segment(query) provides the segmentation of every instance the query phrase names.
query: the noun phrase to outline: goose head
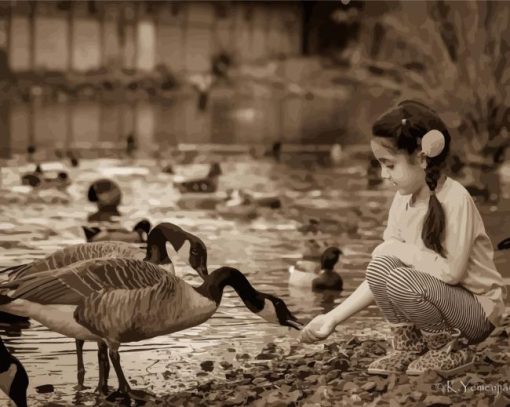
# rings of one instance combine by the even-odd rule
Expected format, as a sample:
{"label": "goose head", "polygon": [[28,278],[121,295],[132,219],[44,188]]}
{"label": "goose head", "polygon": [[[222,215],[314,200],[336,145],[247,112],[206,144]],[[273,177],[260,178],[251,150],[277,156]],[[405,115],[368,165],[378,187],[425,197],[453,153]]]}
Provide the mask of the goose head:
{"label": "goose head", "polygon": [[204,279],[208,276],[207,261],[207,249],[203,241],[196,236],[187,232],[178,226],[168,222],[157,224],[149,233],[147,243],[147,254],[145,260],[158,264],[167,264],[171,262],[166,249],[166,242],[170,243],[177,253],[187,240],[190,244],[188,261],[191,267],[197,271],[200,276]]}
{"label": "goose head", "polygon": [[137,232],[140,236],[140,237],[147,236],[148,236],[149,233],[151,228],[151,224],[149,220],[145,219],[143,219],[134,226],[133,231]]}
{"label": "goose head", "polygon": [[119,186],[113,181],[105,178],[94,181],[90,186],[88,192],[88,200],[91,202],[96,202],[99,207],[117,207],[121,202],[122,198],[122,194]]}
{"label": "goose head", "polygon": [[252,312],[270,323],[276,323],[296,329],[301,329],[302,325],[288,308],[284,301],[280,298],[267,293],[260,292],[253,287],[244,274],[237,269],[227,266],[223,266],[213,271],[205,280],[202,286],[194,288],[200,293],[216,302],[217,306],[220,304],[225,286],[230,286],[235,290],[247,308]]}
{"label": "goose head", "polygon": [[273,323],[277,323],[283,326],[287,326],[295,329],[300,330],[303,326],[291,312],[283,300],[275,296],[265,293],[259,293],[263,300],[261,308],[253,312],[267,321]]}
{"label": "goose head", "polygon": [[343,253],[342,252],[338,247],[333,247],[333,246],[325,249],[321,256],[321,270],[333,270],[334,267]]}

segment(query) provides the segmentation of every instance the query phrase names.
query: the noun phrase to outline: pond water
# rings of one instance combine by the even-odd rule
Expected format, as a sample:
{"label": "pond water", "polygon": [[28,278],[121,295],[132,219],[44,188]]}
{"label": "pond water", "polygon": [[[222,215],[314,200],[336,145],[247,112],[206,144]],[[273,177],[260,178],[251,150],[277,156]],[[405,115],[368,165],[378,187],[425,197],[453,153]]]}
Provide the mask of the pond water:
{"label": "pond water", "polygon": [[[337,165],[323,165],[324,158],[316,154],[285,154],[281,162],[239,154],[197,154],[193,165],[175,168],[185,173],[200,172],[204,162],[220,159],[223,171],[219,186],[220,192],[241,188],[278,195],[283,203],[280,209],[260,208],[255,218],[238,216],[234,212],[219,214],[210,202],[221,198],[221,193],[208,198],[182,195],[172,186],[172,175],[160,171],[166,162],[156,159],[82,159],[78,168],[66,168],[73,183],[64,191],[53,189],[34,191],[20,184],[20,174],[33,169],[33,165],[11,160],[2,170],[0,198],[0,267],[28,262],[67,245],[85,241],[80,225],[86,224],[87,215],[95,211],[95,207],[85,199],[91,181],[108,176],[118,182],[123,192],[120,223],[129,229],[142,218],[148,218],[154,224],[164,221],[177,223],[203,239],[208,246],[210,271],[223,264],[239,268],[257,289],[280,296],[302,321],[329,310],[348,296],[361,281],[372,250],[380,241],[393,190],[384,184],[368,188],[366,174],[369,154],[365,147],[351,146],[344,149],[342,161]],[[297,332],[263,321],[246,309],[233,290],[227,287],[219,311],[208,321],[199,326],[174,334],[122,345],[121,360],[126,374],[135,387],[148,389],[157,394],[165,394],[194,386],[213,377],[225,380],[224,371],[217,365],[220,360],[243,366],[243,353],[252,360],[269,341],[286,348],[296,344]],[[77,392],[74,387],[76,383],[75,341],[51,332],[35,322],[30,327],[21,331],[2,326],[0,334],[25,366],[30,376],[29,405],[101,405],[92,391],[98,381],[96,343],[85,344],[86,382],[92,389]],[[317,254],[325,245],[338,245],[345,253],[337,267],[344,279],[345,289],[341,294],[321,294],[288,286],[288,267],[307,253]],[[337,339],[349,334],[383,336],[387,330],[376,307],[369,307],[337,329]],[[508,196],[503,196],[498,207],[481,204],[481,210],[492,238],[497,241],[508,228]],[[177,273],[192,284],[200,284],[200,278],[185,264],[184,257],[175,259]],[[302,231],[310,218],[320,219],[326,230],[317,234]],[[508,278],[509,255],[503,252],[495,254],[498,265]],[[36,393],[36,385],[54,384],[55,392],[47,394]],[[216,368],[211,372],[203,372],[199,364],[207,360],[215,361]],[[319,345],[297,347],[296,354],[305,353]],[[116,386],[116,380],[112,369],[110,384]],[[509,192],[507,180],[500,190]],[[0,404],[7,402],[0,394]]]}

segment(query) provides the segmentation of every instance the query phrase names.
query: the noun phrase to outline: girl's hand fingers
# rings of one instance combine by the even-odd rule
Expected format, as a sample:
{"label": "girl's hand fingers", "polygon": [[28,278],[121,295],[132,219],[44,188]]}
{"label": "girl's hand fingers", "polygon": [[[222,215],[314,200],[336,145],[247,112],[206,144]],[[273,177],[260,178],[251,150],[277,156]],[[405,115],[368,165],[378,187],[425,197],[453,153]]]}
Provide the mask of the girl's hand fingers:
{"label": "girl's hand fingers", "polygon": [[317,341],[318,339],[312,331],[308,329],[309,330],[304,330],[300,336],[300,342],[307,343],[312,343]]}

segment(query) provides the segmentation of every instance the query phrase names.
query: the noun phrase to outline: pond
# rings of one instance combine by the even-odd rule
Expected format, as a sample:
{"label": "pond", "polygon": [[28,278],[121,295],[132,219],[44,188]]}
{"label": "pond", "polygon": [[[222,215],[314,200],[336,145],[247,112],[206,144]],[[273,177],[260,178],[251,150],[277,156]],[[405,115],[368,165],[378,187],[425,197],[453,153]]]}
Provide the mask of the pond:
{"label": "pond", "polygon": [[[361,282],[372,250],[380,241],[393,191],[386,185],[368,186],[366,175],[369,153],[365,146],[350,145],[344,149],[342,161],[335,165],[328,165],[327,153],[284,154],[280,163],[264,156],[255,158],[248,154],[196,153],[193,164],[176,165],[176,169],[185,172],[200,172],[205,162],[220,160],[223,172],[219,182],[219,192],[240,188],[277,195],[282,201],[281,209],[260,208],[255,216],[245,217],[227,212],[218,213],[214,208],[214,199],[221,199],[221,192],[208,198],[182,195],[172,186],[172,175],[161,171],[167,161],[151,158],[81,159],[79,167],[65,167],[72,182],[66,190],[44,189],[34,191],[20,184],[20,175],[33,169],[33,165],[11,160],[2,169],[0,200],[0,266],[8,266],[28,262],[67,245],[85,241],[81,227],[86,223],[87,215],[95,211],[95,206],[86,200],[89,184],[97,178],[108,177],[116,180],[123,191],[120,223],[129,229],[142,218],[148,218],[154,225],[165,220],[176,223],[201,237],[208,247],[210,271],[221,265],[233,266],[242,271],[257,289],[280,296],[302,321],[329,310],[346,298]],[[227,287],[219,311],[202,325],[170,335],[122,345],[121,360],[127,376],[135,388],[144,388],[161,395],[188,388],[212,378],[226,380],[221,368],[206,373],[199,365],[205,361],[226,361],[242,367],[245,353],[252,359],[267,343],[273,342],[284,348],[296,345],[297,332],[263,321],[246,309],[233,290]],[[100,405],[93,392],[98,377],[96,343],[85,344],[86,383],[91,389],[76,392],[76,362],[74,341],[49,331],[35,322],[28,328],[19,331],[2,325],[0,335],[26,367],[30,378],[29,405]],[[344,292],[324,294],[288,287],[288,268],[305,254],[317,254],[328,245],[337,245],[345,252],[336,268],[344,278]],[[336,330],[338,339],[350,334],[381,337],[388,332],[377,309],[370,306]],[[495,242],[508,229],[508,196],[502,196],[498,206],[480,205],[490,235]],[[184,257],[175,259],[177,274],[192,284],[200,284],[200,278],[185,264]],[[499,269],[508,276],[509,252],[495,254]],[[319,233],[305,232],[310,219],[318,219],[325,229]],[[51,383],[56,391],[46,394],[38,394],[35,387]],[[319,345],[297,345],[296,354],[304,353]],[[509,191],[507,179],[503,179],[502,191]],[[112,370],[110,384],[115,387],[116,380]],[[0,405],[7,400],[0,394]]]}

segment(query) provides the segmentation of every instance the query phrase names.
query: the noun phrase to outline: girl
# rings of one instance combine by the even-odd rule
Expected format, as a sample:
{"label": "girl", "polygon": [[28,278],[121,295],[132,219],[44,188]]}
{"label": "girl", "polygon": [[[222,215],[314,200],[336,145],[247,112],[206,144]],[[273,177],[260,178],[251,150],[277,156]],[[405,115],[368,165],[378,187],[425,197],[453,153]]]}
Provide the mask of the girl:
{"label": "girl", "polygon": [[470,195],[462,185],[442,173],[450,146],[450,136],[444,123],[432,109],[417,101],[404,101],[378,119],[373,126],[371,147],[382,168],[382,177],[390,181],[398,189],[392,203],[382,243],[373,251],[364,282],[339,306],[326,314],[317,316],[306,326],[301,335],[302,342],[309,343],[323,339],[331,334],[336,326],[375,301],[390,326],[393,350],[387,355],[371,363],[368,368],[369,373],[386,375],[392,373],[420,374],[430,369],[445,374],[461,373],[472,364],[474,354],[460,342],[475,344],[483,341],[501,321],[507,291],[493,261],[493,248],[487,235],[480,215]]}

